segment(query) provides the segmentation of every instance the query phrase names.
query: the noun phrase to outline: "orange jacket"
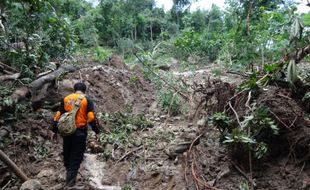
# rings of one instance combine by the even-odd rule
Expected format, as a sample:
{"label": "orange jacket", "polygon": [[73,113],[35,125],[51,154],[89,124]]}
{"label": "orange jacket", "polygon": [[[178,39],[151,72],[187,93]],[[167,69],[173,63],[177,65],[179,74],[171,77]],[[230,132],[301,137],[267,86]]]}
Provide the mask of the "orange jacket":
{"label": "orange jacket", "polygon": [[[77,128],[85,127],[88,124],[86,123],[90,123],[93,128],[92,124],[96,125],[95,124],[94,107],[94,105],[90,98],[86,96],[81,100],[79,110],[77,111],[76,118],[76,124]],[[81,94],[75,93],[74,93],[65,97],[61,103],[60,109],[59,110],[54,117],[54,122],[57,122],[62,114],[66,112],[68,112],[72,110],[74,106],[74,104],[77,100]]]}

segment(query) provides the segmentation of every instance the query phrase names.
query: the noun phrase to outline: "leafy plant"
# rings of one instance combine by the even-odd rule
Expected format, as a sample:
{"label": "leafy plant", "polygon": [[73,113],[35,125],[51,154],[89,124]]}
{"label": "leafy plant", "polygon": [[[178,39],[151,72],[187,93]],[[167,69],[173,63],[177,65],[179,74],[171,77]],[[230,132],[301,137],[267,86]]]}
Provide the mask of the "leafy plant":
{"label": "leafy plant", "polygon": [[47,157],[49,153],[49,149],[46,143],[40,143],[42,144],[37,144],[34,148],[34,154],[37,160],[38,159],[40,160],[43,159]]}
{"label": "leafy plant", "polygon": [[127,146],[128,145],[125,145],[130,143],[131,138],[129,138],[133,131],[146,129],[152,127],[153,127],[153,123],[146,118],[145,115],[141,114],[135,115],[130,113],[126,113],[118,112],[113,114],[101,113],[97,113],[97,117],[105,123],[105,127],[110,129],[110,133],[103,133],[100,135],[100,139],[102,144],[111,144],[117,147],[123,147]]}
{"label": "leafy plant", "polygon": [[239,186],[239,190],[250,190],[250,188],[248,184],[248,182],[242,182]]}
{"label": "leafy plant", "polygon": [[261,159],[267,153],[268,149],[268,140],[272,138],[278,134],[278,129],[273,120],[269,117],[268,110],[262,107],[257,107],[255,103],[253,103],[248,113],[240,123],[240,126],[232,126],[231,119],[224,113],[215,113],[210,119],[211,125],[217,127],[221,133],[220,140],[222,143],[230,147],[234,150],[253,151],[257,159]]}
{"label": "leafy plant", "polygon": [[138,88],[140,84],[140,81],[138,77],[139,76],[133,75],[129,78],[128,84],[129,82],[130,87],[133,87]]}
{"label": "leafy plant", "polygon": [[210,118],[210,121],[209,122],[211,126],[213,126],[217,127],[220,131],[221,132],[227,131],[231,124],[231,118],[227,116],[224,112],[216,112],[218,113],[214,113]]}
{"label": "leafy plant", "polygon": [[132,190],[132,186],[130,184],[126,184],[122,186],[121,190]]}
{"label": "leafy plant", "polygon": [[162,108],[163,109],[172,115],[176,115],[182,113],[180,112],[181,108],[181,101],[177,94],[170,90],[165,90],[165,89],[160,91],[157,99],[160,104]]}
{"label": "leafy plant", "polygon": [[304,96],[302,100],[302,101],[306,101],[310,99],[310,92],[307,92]]}

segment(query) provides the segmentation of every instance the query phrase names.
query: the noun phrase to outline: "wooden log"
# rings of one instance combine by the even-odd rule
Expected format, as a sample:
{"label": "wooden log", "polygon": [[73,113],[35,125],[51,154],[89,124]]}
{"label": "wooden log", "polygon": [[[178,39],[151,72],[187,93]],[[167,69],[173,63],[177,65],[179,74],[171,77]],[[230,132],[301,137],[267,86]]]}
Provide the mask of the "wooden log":
{"label": "wooden log", "polygon": [[24,182],[28,180],[29,179],[26,175],[12,160],[1,150],[0,151],[0,159],[12,172]]}
{"label": "wooden log", "polygon": [[30,86],[31,91],[35,91],[41,89],[41,88],[44,84],[49,83],[53,81],[59,76],[65,72],[72,72],[76,71],[77,68],[71,65],[66,65],[68,66],[62,66],[60,67],[56,70],[35,80],[31,83],[30,82],[29,88]]}
{"label": "wooden log", "polygon": [[66,72],[73,72],[78,69],[77,68],[71,65],[66,65],[68,66],[62,66],[58,68],[58,69],[54,71],[35,80],[29,84],[29,87],[25,87],[17,88],[12,95],[12,97],[15,102],[19,102],[19,101],[30,97],[35,100],[37,100],[36,95],[37,97],[40,93],[38,92],[42,91],[43,87],[51,83],[58,77],[62,74]]}
{"label": "wooden log", "polygon": [[6,75],[0,76],[0,82],[8,80],[15,80],[19,78],[21,74],[20,73],[16,73],[11,75]]}

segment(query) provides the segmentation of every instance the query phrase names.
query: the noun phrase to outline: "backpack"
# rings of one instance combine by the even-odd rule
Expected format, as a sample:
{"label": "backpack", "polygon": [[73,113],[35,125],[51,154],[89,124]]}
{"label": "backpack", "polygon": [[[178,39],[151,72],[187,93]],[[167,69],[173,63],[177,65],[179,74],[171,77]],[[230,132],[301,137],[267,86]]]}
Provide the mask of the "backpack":
{"label": "backpack", "polygon": [[74,106],[71,111],[67,112],[66,112],[63,114],[61,116],[58,121],[58,126],[57,124],[58,131],[61,136],[69,136],[73,134],[76,130],[76,125],[75,120],[78,109],[79,111],[80,104],[85,95],[80,95],[79,97],[74,104]]}

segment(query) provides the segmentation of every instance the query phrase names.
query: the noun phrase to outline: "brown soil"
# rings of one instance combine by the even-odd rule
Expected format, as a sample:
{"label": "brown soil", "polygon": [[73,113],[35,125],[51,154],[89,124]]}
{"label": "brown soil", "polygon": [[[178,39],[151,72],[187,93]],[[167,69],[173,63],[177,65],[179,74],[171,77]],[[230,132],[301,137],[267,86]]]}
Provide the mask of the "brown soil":
{"label": "brown soil", "polygon": [[[247,179],[250,175],[249,164],[245,162],[240,162],[231,158],[224,147],[219,142],[219,132],[207,126],[204,121],[201,126],[201,121],[207,119],[208,110],[202,109],[191,122],[184,116],[169,116],[155,106],[151,106],[155,99],[155,90],[142,76],[141,70],[137,66],[131,71],[118,56],[114,56],[107,65],[89,65],[88,67],[67,75],[63,80],[56,84],[57,88],[50,90],[51,96],[45,99],[55,103],[71,91],[72,85],[75,81],[83,80],[90,87],[87,92],[95,103],[97,112],[106,112],[111,113],[123,110],[128,106],[132,106],[134,113],[143,113],[154,123],[154,127],[142,130],[134,129],[132,134],[128,138],[134,141],[125,149],[114,149],[114,156],[104,160],[99,152],[98,160],[105,162],[104,171],[105,175],[101,181],[103,185],[123,186],[127,184],[135,189],[147,190],[160,189],[197,189],[195,178],[200,180],[200,189],[206,189],[202,183],[208,182],[209,187],[213,185],[218,189],[239,189],[240,185],[244,183],[251,185]],[[254,189],[277,189],[281,190],[302,189],[307,189],[310,177],[309,155],[309,138],[302,134],[309,134],[309,126],[304,119],[305,112],[291,97],[286,90],[276,87],[268,87],[267,91],[263,90],[256,102],[268,107],[282,120],[277,123],[288,125],[293,132],[288,134],[295,139],[295,143],[304,144],[303,148],[293,152],[287,150],[279,153],[280,156],[270,157],[266,160],[253,163],[253,179],[256,185]],[[21,168],[30,178],[38,178],[47,188],[64,182],[64,171],[61,154],[61,138],[56,141],[51,141],[50,137],[52,133],[48,130],[55,112],[47,109],[41,109],[35,112],[25,115],[26,118],[14,124],[13,130],[10,136],[6,136],[3,140],[8,145],[4,150]],[[231,88],[234,84],[222,83],[221,91],[216,91],[211,95],[209,103],[216,105],[213,111],[218,111],[225,107],[220,96],[225,94],[225,101],[231,96]],[[0,187],[7,185],[7,189],[18,189],[20,182],[0,164]],[[206,77],[211,72],[203,72],[192,78],[180,74],[188,84],[193,84],[194,81],[205,85]],[[92,187],[87,179],[88,175],[82,166],[79,176],[79,182],[84,183],[86,189],[97,189]],[[193,99],[191,110],[195,110],[200,99],[204,97],[204,93],[197,93]],[[191,143],[203,130],[205,133],[189,151]],[[236,81],[236,76],[228,75],[223,75],[225,81],[229,83],[229,77]],[[89,142],[94,140],[90,132]],[[125,154],[129,155],[119,161]],[[109,145],[104,145],[106,151]],[[214,82],[213,88],[218,83]],[[135,76],[139,80],[133,80]],[[200,119],[197,123],[196,118]]]}

